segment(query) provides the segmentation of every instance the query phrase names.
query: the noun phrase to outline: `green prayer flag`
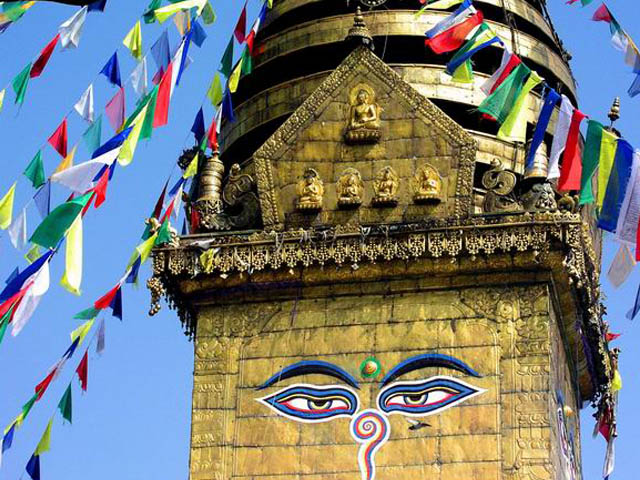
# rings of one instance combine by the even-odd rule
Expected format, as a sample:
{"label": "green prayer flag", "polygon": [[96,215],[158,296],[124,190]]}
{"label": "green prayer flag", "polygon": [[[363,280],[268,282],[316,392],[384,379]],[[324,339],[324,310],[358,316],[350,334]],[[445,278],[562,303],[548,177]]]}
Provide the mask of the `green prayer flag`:
{"label": "green prayer flag", "polygon": [[147,9],[144,13],[143,16],[145,23],[149,24],[155,22],[155,19],[154,10],[160,7],[162,3],[162,0],[152,0],[150,4],[148,5]]}
{"label": "green prayer flag", "polygon": [[532,72],[527,66],[522,63],[519,64],[495,91],[482,102],[478,108],[480,112],[487,114],[496,119],[499,124],[504,123],[523,87],[527,76]]}
{"label": "green prayer flag", "polygon": [[23,173],[31,182],[33,187],[37,189],[43,185],[46,181],[46,179],[42,157],[40,149],[30,162]]}
{"label": "green prayer flag", "polygon": [[245,47],[243,53],[241,70],[241,74],[242,76],[250,74],[252,71],[252,57],[251,55],[248,47]]}
{"label": "green prayer flag", "polygon": [[89,192],[79,197],[75,198],[60,205],[47,216],[36,229],[29,241],[46,248],[56,248],[59,242],[64,236],[83,209],[89,202],[94,192]]}
{"label": "green prayer flag", "polygon": [[220,79],[220,75],[217,71],[213,79],[210,87],[208,91],[207,95],[213,106],[216,107],[222,102],[223,96],[222,84]]}
{"label": "green prayer flag", "polygon": [[595,202],[595,198],[593,194],[592,185],[592,178],[599,163],[603,132],[604,128],[602,124],[594,120],[589,119],[583,159],[581,178],[581,187],[579,205]]}
{"label": "green prayer flag", "polygon": [[39,246],[34,244],[30,248],[24,256],[24,258],[29,262],[27,263],[31,264],[41,256],[40,252],[40,248]]}
{"label": "green prayer flag", "polygon": [[58,409],[60,410],[62,417],[70,423],[72,423],[72,390],[70,383],[62,397],[58,405]]}
{"label": "green prayer flag", "polygon": [[23,103],[31,73],[32,63],[30,63],[13,79],[12,86],[14,91],[16,95],[15,103],[20,105]]}
{"label": "green prayer flag", "polygon": [[39,395],[40,394],[36,393],[23,405],[22,410],[21,417],[22,415],[22,420],[26,419],[30,411],[37,400]]}
{"label": "green prayer flag", "polygon": [[166,218],[162,224],[160,230],[159,228],[157,237],[155,241],[155,245],[161,245],[167,243],[171,241],[171,237],[169,229],[169,218]]}
{"label": "green prayer flag", "polygon": [[201,16],[205,24],[208,25],[213,24],[216,20],[216,15],[209,1],[207,1],[207,2],[202,12],[201,11]]}
{"label": "green prayer flag", "polygon": [[220,71],[226,78],[229,78],[233,69],[233,45],[234,39],[232,36],[222,57]]}
{"label": "green prayer flag", "polygon": [[90,154],[92,154],[99,148],[101,144],[102,124],[102,115],[100,115],[93,124],[90,125],[87,129],[82,135],[83,140]]}
{"label": "green prayer flag", "polygon": [[6,331],[8,326],[8,318],[6,314],[1,320],[0,318],[0,344],[1,344]]}
{"label": "green prayer flag", "polygon": [[148,108],[144,117],[143,124],[140,135],[140,139],[147,139],[152,137],[153,129],[153,124],[156,107],[158,91],[158,85],[156,85],[150,94],[150,97],[148,103]]}
{"label": "green prayer flag", "polygon": [[100,310],[99,310],[94,307],[90,307],[76,314],[72,319],[90,320],[95,318],[98,314]]}

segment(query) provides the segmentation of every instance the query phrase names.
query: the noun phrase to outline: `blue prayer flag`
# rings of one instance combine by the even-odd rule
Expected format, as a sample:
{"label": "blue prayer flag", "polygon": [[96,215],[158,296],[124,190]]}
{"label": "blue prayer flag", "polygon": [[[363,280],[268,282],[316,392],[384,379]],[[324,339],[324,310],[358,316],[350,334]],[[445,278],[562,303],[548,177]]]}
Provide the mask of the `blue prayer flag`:
{"label": "blue prayer flag", "polygon": [[122,289],[120,286],[116,292],[116,294],[112,300],[109,306],[112,310],[112,315],[118,318],[122,321],[123,317],[122,302]]}
{"label": "blue prayer flag", "polygon": [[182,186],[184,183],[186,179],[182,177],[181,176],[177,183],[173,186],[169,192],[169,194],[170,196],[174,196]]}
{"label": "blue prayer flag", "polygon": [[182,55],[180,61],[178,75],[176,81],[176,87],[180,84],[181,77],[187,65],[188,56],[188,52],[191,41],[193,34],[193,28],[191,28],[185,36],[183,40],[185,44],[182,51]]}
{"label": "blue prayer flag", "polygon": [[628,93],[631,97],[635,97],[636,95],[640,94],[640,74],[638,74],[635,79],[628,91]]}
{"label": "blue prayer flag", "polygon": [[117,54],[117,50],[102,69],[100,73],[105,75],[109,79],[110,83],[117,86],[122,87],[119,64]]}
{"label": "blue prayer flag", "polygon": [[15,424],[14,422],[3,438],[2,447],[2,451],[3,453],[9,449],[12,445],[15,429]]}
{"label": "blue prayer flag", "polygon": [[543,105],[538,120],[536,128],[525,164],[525,168],[532,168],[535,155],[542,142],[552,114],[555,107],[561,96],[552,88],[548,87],[547,93],[544,98]]}
{"label": "blue prayer flag", "polygon": [[16,267],[10,275],[5,282],[6,286],[7,285],[13,281],[19,274],[19,267]]}
{"label": "blue prayer flag", "polygon": [[68,348],[62,356],[67,358],[68,359],[72,357],[80,342],[80,336],[78,336]]}
{"label": "blue prayer flag", "polygon": [[93,124],[88,127],[86,131],[82,135],[83,141],[84,141],[88,151],[93,152],[98,149],[101,144],[102,122],[102,115],[100,115]]}
{"label": "blue prayer flag", "polygon": [[33,455],[30,459],[26,467],[27,473],[31,476],[32,480],[40,480],[40,459],[39,455]]}
{"label": "blue prayer flag", "polygon": [[633,147],[625,140],[620,139],[618,142],[614,163],[607,185],[606,191],[602,207],[598,221],[598,227],[609,232],[615,232],[621,208],[626,192],[631,174],[633,159]]}
{"label": "blue prayer flag", "polygon": [[158,69],[166,70],[171,60],[170,55],[170,51],[168,35],[166,28],[161,35],[151,47],[151,52],[155,62]]}
{"label": "blue prayer flag", "polygon": [[192,24],[193,36],[192,41],[200,48],[203,44],[207,36],[207,35],[204,29],[196,19]]}
{"label": "blue prayer flag", "polygon": [[224,95],[222,105],[222,116],[231,122],[235,122],[235,118],[233,110],[233,105],[230,90],[227,88]]}
{"label": "blue prayer flag", "polygon": [[103,12],[105,8],[107,0],[98,0],[88,5],[88,12],[95,11]]}
{"label": "blue prayer flag", "polygon": [[35,260],[32,264],[28,266],[9,283],[0,294],[0,303],[5,301],[20,291],[25,282],[43,266],[46,261],[48,261],[54,252],[54,250],[47,250],[42,256]]}
{"label": "blue prayer flag", "polygon": [[132,266],[129,275],[127,276],[126,283],[130,284],[134,284],[137,283],[139,271],[141,264],[141,256],[138,256],[136,260]]}
{"label": "blue prayer flag", "polygon": [[40,215],[43,219],[47,217],[50,213],[51,197],[51,182],[47,181],[36,193],[33,198],[37,208]]}
{"label": "blue prayer flag", "polygon": [[206,130],[204,115],[202,107],[201,107],[198,112],[195,119],[192,127],[190,132],[194,133],[195,139],[197,144],[200,144],[205,134]]}
{"label": "blue prayer flag", "polygon": [[92,160],[110,151],[120,147],[124,142],[133,129],[133,127],[130,127],[117,134],[106,142],[93,153]]}
{"label": "blue prayer flag", "polygon": [[632,309],[627,312],[626,316],[629,320],[633,320],[640,310],[640,284],[637,292],[634,305]]}

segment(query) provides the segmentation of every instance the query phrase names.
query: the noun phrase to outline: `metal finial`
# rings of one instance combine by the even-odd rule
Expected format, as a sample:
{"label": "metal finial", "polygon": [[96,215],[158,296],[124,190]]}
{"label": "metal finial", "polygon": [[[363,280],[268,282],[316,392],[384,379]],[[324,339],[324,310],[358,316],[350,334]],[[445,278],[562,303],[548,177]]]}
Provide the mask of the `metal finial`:
{"label": "metal finial", "polygon": [[614,100],[612,105],[608,114],[608,118],[609,118],[611,122],[611,126],[613,126],[613,123],[619,119],[620,117],[620,97],[616,97]]}
{"label": "metal finial", "polygon": [[373,50],[373,39],[365,23],[360,6],[358,6],[355,13],[353,25],[349,30],[345,40],[355,45],[355,46],[362,45],[366,46],[372,50]]}

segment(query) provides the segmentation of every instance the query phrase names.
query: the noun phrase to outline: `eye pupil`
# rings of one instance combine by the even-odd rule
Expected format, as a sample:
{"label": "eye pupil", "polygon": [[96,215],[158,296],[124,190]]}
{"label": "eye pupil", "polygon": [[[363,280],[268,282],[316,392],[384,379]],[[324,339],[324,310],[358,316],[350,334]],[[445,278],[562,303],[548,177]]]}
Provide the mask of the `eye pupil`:
{"label": "eye pupil", "polygon": [[428,397],[428,393],[421,393],[423,394],[407,395],[405,397],[405,402],[408,404],[424,404],[426,401]]}
{"label": "eye pupil", "polygon": [[331,400],[326,400],[322,399],[324,400],[308,400],[308,405],[310,410],[321,410],[328,409],[331,403]]}

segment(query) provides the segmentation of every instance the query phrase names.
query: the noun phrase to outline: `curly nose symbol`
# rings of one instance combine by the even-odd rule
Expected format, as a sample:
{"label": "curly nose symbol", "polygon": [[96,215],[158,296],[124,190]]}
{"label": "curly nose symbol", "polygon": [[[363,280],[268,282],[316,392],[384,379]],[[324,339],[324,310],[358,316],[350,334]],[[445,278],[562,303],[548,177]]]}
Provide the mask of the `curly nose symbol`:
{"label": "curly nose symbol", "polygon": [[356,441],[361,444],[358,453],[358,462],[361,473],[362,480],[373,480],[375,477],[375,454],[388,439],[390,432],[390,427],[387,418],[376,410],[365,410],[352,420],[351,425],[351,432]]}

